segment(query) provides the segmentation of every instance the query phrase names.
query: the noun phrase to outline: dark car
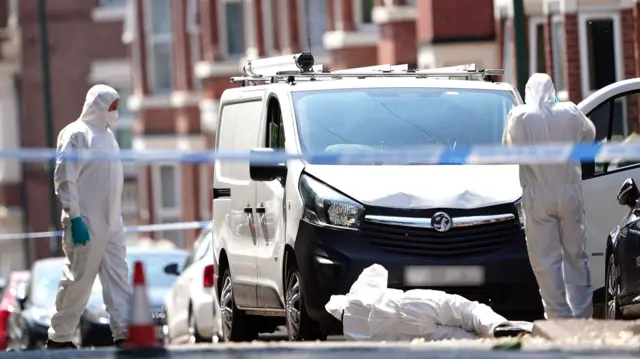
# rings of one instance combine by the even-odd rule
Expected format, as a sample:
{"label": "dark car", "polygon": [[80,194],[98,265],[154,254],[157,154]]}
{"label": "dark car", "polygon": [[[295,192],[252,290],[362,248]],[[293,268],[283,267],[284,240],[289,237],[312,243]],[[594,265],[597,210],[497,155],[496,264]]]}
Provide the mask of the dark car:
{"label": "dark car", "polygon": [[64,258],[58,257],[39,260],[33,263],[30,280],[18,286],[16,296],[18,304],[11,315],[9,321],[9,349],[23,350],[43,348],[47,339],[47,331],[50,325],[52,315],[55,308],[55,300],[63,270]]}
{"label": "dark car", "polygon": [[[162,328],[165,323],[164,297],[170,290],[176,278],[174,275],[166,274],[163,268],[174,263],[180,267],[186,260],[189,253],[183,249],[145,248],[131,247],[126,249],[130,276],[133,276],[133,264],[137,261],[141,261],[144,265],[146,284],[149,301],[151,316],[156,328],[156,337],[160,342],[163,338]],[[90,299],[80,321],[80,344],[84,347],[112,345],[112,335],[109,325],[109,315],[106,310],[103,300],[101,283],[97,278]]]}
{"label": "dark car", "polygon": [[619,204],[630,208],[628,213],[617,227],[613,229],[608,239],[606,256],[605,298],[607,307],[606,314],[607,319],[631,319],[640,318],[640,202],[640,192],[633,179],[629,178],[624,182],[619,191],[617,197]]}

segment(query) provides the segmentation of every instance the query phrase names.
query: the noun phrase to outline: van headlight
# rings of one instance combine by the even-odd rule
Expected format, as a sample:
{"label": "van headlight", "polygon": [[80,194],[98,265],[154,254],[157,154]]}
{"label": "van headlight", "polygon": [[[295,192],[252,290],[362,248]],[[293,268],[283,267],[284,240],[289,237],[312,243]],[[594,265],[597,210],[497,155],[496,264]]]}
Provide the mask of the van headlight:
{"label": "van headlight", "polygon": [[364,210],[363,206],[339,193],[318,181],[308,176],[303,174],[300,180],[299,189],[302,197],[304,208],[303,219],[313,224],[324,226],[331,226],[355,230],[359,227]]}
{"label": "van headlight", "polygon": [[524,227],[525,218],[523,209],[522,208],[522,199],[520,199],[514,203],[515,207],[517,211],[519,221],[522,227]]}

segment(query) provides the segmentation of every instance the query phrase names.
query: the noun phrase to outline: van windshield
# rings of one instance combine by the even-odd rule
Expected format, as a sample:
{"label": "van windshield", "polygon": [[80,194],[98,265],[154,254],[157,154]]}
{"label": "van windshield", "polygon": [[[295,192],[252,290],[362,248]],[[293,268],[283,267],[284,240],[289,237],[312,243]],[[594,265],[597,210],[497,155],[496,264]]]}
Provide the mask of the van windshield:
{"label": "van windshield", "polygon": [[293,92],[292,95],[300,140],[304,152],[320,152],[336,150],[340,148],[358,148],[379,150],[398,149],[428,145],[442,145],[451,148],[484,144],[501,144],[504,125],[508,113],[515,103],[513,92],[503,90],[453,89],[447,88],[367,88],[361,89],[325,90]]}

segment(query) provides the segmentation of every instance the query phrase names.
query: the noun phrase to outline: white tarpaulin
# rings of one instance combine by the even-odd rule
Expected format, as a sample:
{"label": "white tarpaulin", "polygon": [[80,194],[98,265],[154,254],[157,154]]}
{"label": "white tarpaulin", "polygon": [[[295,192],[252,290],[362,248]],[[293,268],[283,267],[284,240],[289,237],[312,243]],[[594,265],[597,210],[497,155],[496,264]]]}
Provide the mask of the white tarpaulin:
{"label": "white tarpaulin", "polygon": [[325,306],[326,310],[343,323],[344,336],[348,340],[393,341],[420,338],[427,340],[462,339],[478,336],[491,337],[496,327],[510,323],[505,318],[499,315],[486,305],[470,301],[458,295],[448,294],[442,291],[417,289],[404,292],[400,290],[387,288],[388,278],[388,271],[380,265],[374,264],[364,270],[346,295],[333,295]]}

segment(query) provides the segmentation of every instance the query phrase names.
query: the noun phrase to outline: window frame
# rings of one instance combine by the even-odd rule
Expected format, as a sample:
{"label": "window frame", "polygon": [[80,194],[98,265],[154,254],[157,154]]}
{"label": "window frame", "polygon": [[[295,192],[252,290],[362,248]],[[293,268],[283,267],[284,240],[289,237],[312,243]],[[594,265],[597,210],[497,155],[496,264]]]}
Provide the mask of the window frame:
{"label": "window frame", "polygon": [[[321,55],[325,55],[330,52],[324,47],[324,42],[317,44],[312,43],[311,49],[308,49],[309,46],[308,41],[309,36],[307,24],[309,24],[308,20],[306,16],[307,13],[306,2],[305,0],[297,0],[298,18],[298,25],[300,36],[299,35],[300,48],[306,51],[310,51],[314,54]],[[324,15],[325,23],[329,13],[328,7],[325,7],[325,17]],[[329,27],[325,25],[325,33],[328,31]],[[327,1],[334,1],[332,0],[324,0],[325,5],[327,5]],[[309,0],[312,1],[320,1],[318,0]]]}
{"label": "window frame", "polygon": [[[181,180],[179,172],[179,167],[176,163],[168,162],[156,162],[152,167],[152,175],[153,195],[154,209],[157,217],[163,220],[168,218],[173,219],[180,219],[181,213],[182,202],[180,194],[181,186]],[[161,181],[162,183],[161,170],[162,167],[169,167],[173,168],[175,179],[174,188],[176,195],[176,203],[174,208],[167,208],[162,205],[162,200]]]}
{"label": "window frame", "polygon": [[594,90],[590,89],[590,76],[589,72],[590,60],[588,52],[587,26],[587,22],[598,19],[609,19],[613,21],[613,29],[614,51],[616,70],[616,81],[620,81],[624,78],[623,73],[624,66],[623,57],[623,47],[621,31],[621,19],[620,12],[612,11],[604,11],[600,12],[578,13],[578,32],[580,47],[580,65],[581,87],[582,98],[586,98],[598,90]]}
{"label": "window frame", "polygon": [[[175,86],[175,81],[173,77],[173,67],[175,66],[173,56],[173,35],[172,31],[161,34],[155,34],[153,27],[153,5],[158,3],[151,0],[146,0],[145,4],[144,19],[144,24],[146,48],[146,58],[147,84],[151,93],[154,94],[167,94],[172,92]],[[156,45],[159,44],[169,45],[170,51],[169,61],[170,65],[169,73],[171,74],[170,79],[170,87],[167,89],[159,89],[157,84],[156,71],[156,55],[154,50]],[[171,24],[171,0],[169,3],[170,16],[169,20]]]}
{"label": "window frame", "polygon": [[563,71],[564,77],[564,88],[559,90],[556,86],[556,94],[559,100],[563,101],[567,101],[569,98],[567,87],[567,80],[566,51],[566,45],[565,22],[564,15],[556,14],[552,15],[550,21],[551,41],[550,45],[553,53],[551,66],[553,70],[553,77],[552,79],[555,85],[557,86],[556,76],[558,71],[556,71],[555,62],[558,61],[559,56],[554,50],[554,44],[553,27],[554,23],[562,23],[562,29],[563,49],[561,53],[562,54],[562,58],[560,63]]}
{"label": "window frame", "polygon": [[[545,26],[546,22],[546,18],[543,16],[533,16],[529,18],[528,29],[528,40],[529,60],[530,67],[529,71],[531,75],[537,72],[538,64],[538,59],[537,54],[539,50],[538,47],[537,28],[540,25]],[[541,50],[544,52],[546,57],[546,47]],[[546,37],[544,40],[546,44]]]}
{"label": "window frame", "polygon": [[230,54],[229,49],[227,26],[226,5],[229,3],[239,3],[242,7],[243,20],[245,20],[246,14],[245,5],[246,7],[246,2],[242,0],[219,0],[217,3],[218,19],[217,23],[218,29],[218,39],[225,59],[232,60],[238,60],[244,57],[247,51],[247,30],[245,27],[245,21],[243,21],[243,30],[244,52],[241,54]]}
{"label": "window frame", "polygon": [[[364,23],[362,16],[362,6],[363,8],[362,0],[352,0],[352,6],[353,10],[354,22],[358,31],[363,32],[378,32],[378,26],[373,19],[371,23]],[[374,1],[372,9],[376,7],[376,2]]]}
{"label": "window frame", "polygon": [[[511,84],[515,86],[516,75],[515,58],[514,54],[512,37],[513,21],[515,21],[511,18],[506,18],[504,21],[503,37],[502,42],[502,65],[504,70],[503,81]],[[510,61],[510,67],[507,66],[507,60]]]}
{"label": "window frame", "polygon": [[196,64],[202,60],[202,50],[201,33],[202,33],[199,9],[199,0],[188,0],[187,7],[187,32],[189,40],[189,49],[191,64],[191,74],[194,91],[202,91],[204,86],[202,79],[198,77],[195,71]]}

